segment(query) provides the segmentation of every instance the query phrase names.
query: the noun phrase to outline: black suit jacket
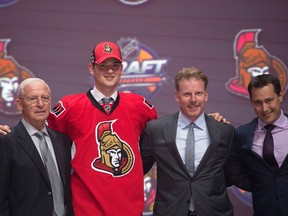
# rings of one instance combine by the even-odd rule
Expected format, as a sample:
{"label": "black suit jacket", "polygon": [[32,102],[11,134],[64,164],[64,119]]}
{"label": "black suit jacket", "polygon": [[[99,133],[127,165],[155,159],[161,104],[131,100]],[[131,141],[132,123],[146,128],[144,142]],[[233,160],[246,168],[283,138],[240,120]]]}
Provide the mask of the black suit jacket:
{"label": "black suit jacket", "polygon": [[[13,128],[11,134],[4,136],[0,136],[0,216],[52,216],[53,212],[53,200],[48,176],[40,156],[32,140],[21,121],[17,126]],[[71,200],[70,177],[71,168],[70,163],[71,155],[70,157],[71,142],[69,138],[65,135],[56,131],[47,128],[54,149],[59,171],[64,187],[64,191],[65,203],[67,207],[67,216],[73,215]]]}
{"label": "black suit jacket", "polygon": [[[237,152],[239,156],[238,162],[240,162],[240,165],[244,165],[251,180],[253,204],[254,212],[254,216],[284,216],[288,215],[288,158],[287,155],[281,166],[279,172],[275,173],[262,157],[253,151],[252,152],[252,147],[254,131],[255,127],[258,122],[258,118],[256,118],[247,124],[239,127],[236,131],[235,138],[235,143],[237,147]],[[237,170],[237,167],[232,170]],[[288,140],[287,143],[288,146]]]}
{"label": "black suit jacket", "polygon": [[179,154],[175,141],[176,136],[178,113],[171,115],[148,122],[144,133],[141,139],[141,152],[143,160],[144,172],[147,173],[155,162],[157,163],[157,189],[154,207],[154,216],[187,216],[191,196],[193,193],[193,199],[197,216],[233,216],[233,209],[226,190],[224,168],[225,162],[228,157],[234,134],[234,127],[230,125],[215,121],[214,119],[205,115],[205,118],[209,132],[211,142],[197,169],[192,178],[189,174]]}

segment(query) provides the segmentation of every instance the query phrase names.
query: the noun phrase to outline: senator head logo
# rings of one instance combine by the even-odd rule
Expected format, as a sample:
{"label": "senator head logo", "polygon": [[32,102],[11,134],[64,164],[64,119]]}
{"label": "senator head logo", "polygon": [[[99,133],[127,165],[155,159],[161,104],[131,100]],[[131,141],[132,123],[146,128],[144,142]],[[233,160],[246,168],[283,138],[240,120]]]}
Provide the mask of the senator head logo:
{"label": "senator head logo", "polygon": [[0,112],[7,114],[12,114],[12,115],[21,113],[16,109],[16,93],[20,82],[24,81],[23,80],[35,76],[30,71],[22,66],[11,56],[7,56],[7,45],[10,41],[10,39],[0,39]]}
{"label": "senator head logo", "polygon": [[117,120],[112,121],[108,121],[100,122],[96,127],[96,136],[97,140],[96,141],[98,145],[99,157],[95,158],[91,164],[93,169],[101,172],[109,174],[113,176],[121,176],[125,175],[130,172],[134,164],[135,158],[130,146],[122,140],[120,138],[113,130],[113,125]]}
{"label": "senator head logo", "polygon": [[283,94],[287,91],[287,68],[282,61],[278,58],[270,54],[263,45],[259,45],[258,40],[258,35],[262,29],[249,29],[240,31],[236,36],[234,42],[234,57],[236,61],[236,77],[230,79],[226,84],[226,89],[232,93],[240,96],[248,98],[249,94],[247,88],[249,83],[252,78],[258,75],[270,73],[277,77],[280,81],[281,86]]}

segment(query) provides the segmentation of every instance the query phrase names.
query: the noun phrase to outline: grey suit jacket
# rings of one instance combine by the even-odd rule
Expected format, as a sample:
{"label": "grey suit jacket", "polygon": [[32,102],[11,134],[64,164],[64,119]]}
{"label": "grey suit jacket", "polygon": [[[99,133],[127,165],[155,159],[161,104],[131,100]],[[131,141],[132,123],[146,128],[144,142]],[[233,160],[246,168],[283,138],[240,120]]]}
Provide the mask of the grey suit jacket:
{"label": "grey suit jacket", "polygon": [[193,199],[197,216],[233,216],[233,209],[226,190],[224,167],[226,160],[228,157],[235,130],[233,126],[216,121],[212,118],[205,115],[205,118],[209,132],[211,142],[197,169],[192,178],[189,174],[179,154],[175,141],[176,137],[177,121],[179,112],[174,114],[148,122],[144,133],[141,139],[141,153],[143,160],[144,173],[147,173],[156,161],[157,165],[157,189],[154,207],[154,216],[186,216],[188,212],[191,195],[193,194]]}
{"label": "grey suit jacket", "polygon": [[[0,216],[11,216],[15,215],[20,216],[51,216],[53,213],[53,201],[49,179],[43,163],[33,142],[21,121],[14,129],[13,127],[11,134],[4,136],[0,136]],[[64,187],[65,202],[67,210],[67,216],[73,215],[70,185],[70,176],[71,168],[70,163],[71,155],[70,157],[71,142],[69,138],[65,135],[56,131],[47,128],[50,137],[53,145],[59,171]]]}

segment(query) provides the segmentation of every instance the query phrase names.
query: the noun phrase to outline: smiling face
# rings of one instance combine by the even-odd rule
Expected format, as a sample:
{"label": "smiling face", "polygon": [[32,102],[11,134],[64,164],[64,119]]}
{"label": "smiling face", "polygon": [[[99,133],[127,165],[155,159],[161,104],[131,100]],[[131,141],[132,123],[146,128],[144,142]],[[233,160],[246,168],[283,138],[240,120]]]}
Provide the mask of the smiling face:
{"label": "smiling face", "polygon": [[110,58],[106,60],[99,64],[93,63],[95,64],[89,63],[89,68],[90,74],[94,76],[95,85],[97,89],[107,96],[111,96],[116,90],[120,81],[122,70],[122,63],[118,60],[115,58]]}
{"label": "smiling face", "polygon": [[208,94],[205,88],[205,84],[203,80],[195,78],[191,78],[187,79],[183,79],[179,81],[179,86],[178,90],[176,90],[175,94],[175,98],[176,100],[179,104],[181,112],[188,118],[193,122],[203,113],[206,103],[208,99]]}
{"label": "smiling face", "polygon": [[281,104],[283,99],[282,94],[281,92],[278,97],[276,93],[275,94],[274,88],[272,84],[268,84],[268,85],[258,88],[253,87],[251,90],[251,102],[254,109],[255,113],[261,120],[262,121],[267,124],[271,124],[273,123],[280,117],[281,113]]}
{"label": "smiling face", "polygon": [[[51,93],[49,88],[46,83],[40,80],[36,80],[36,81],[31,82],[24,86],[20,92],[16,101],[18,110],[22,112],[23,118],[30,124],[34,127],[39,130],[43,129],[46,120],[49,114],[51,106]],[[21,83],[20,86],[21,88]]]}

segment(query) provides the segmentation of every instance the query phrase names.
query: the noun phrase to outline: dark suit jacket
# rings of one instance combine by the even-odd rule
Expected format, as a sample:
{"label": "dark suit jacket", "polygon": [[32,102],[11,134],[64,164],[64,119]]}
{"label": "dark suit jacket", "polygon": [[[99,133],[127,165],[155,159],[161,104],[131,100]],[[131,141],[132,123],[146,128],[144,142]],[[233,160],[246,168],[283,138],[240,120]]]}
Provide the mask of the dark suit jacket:
{"label": "dark suit jacket", "polygon": [[[0,216],[52,216],[53,212],[53,202],[51,188],[46,171],[40,156],[32,140],[21,121],[14,129],[13,127],[11,134],[4,136],[0,136]],[[53,145],[59,171],[64,187],[65,202],[67,207],[67,216],[73,215],[71,200],[70,179],[70,174],[71,170],[70,163],[71,155],[70,157],[71,142],[69,138],[65,135],[47,128],[50,137]]]}
{"label": "dark suit jacket", "polygon": [[234,133],[234,127],[228,124],[221,123],[216,121],[212,118],[205,115],[206,121],[210,136],[211,142],[197,169],[192,178],[189,174],[180,156],[175,142],[176,136],[178,113],[171,115],[148,122],[144,133],[141,139],[141,152],[143,160],[144,172],[147,173],[150,169],[156,160],[157,166],[157,189],[154,207],[154,216],[187,216],[192,193],[197,216],[233,216],[233,209],[227,194],[225,182],[224,165],[229,153],[231,142],[232,144]]}
{"label": "dark suit jacket", "polygon": [[[240,156],[241,163],[245,165],[248,174],[251,180],[252,186],[252,193],[254,213],[255,216],[288,216],[288,158],[287,155],[278,173],[274,173],[268,165],[261,156],[251,150],[252,146],[254,129],[259,120],[256,118],[249,123],[238,128],[237,128],[235,136],[235,141],[238,148],[238,152]],[[288,146],[288,140],[287,143]]]}

